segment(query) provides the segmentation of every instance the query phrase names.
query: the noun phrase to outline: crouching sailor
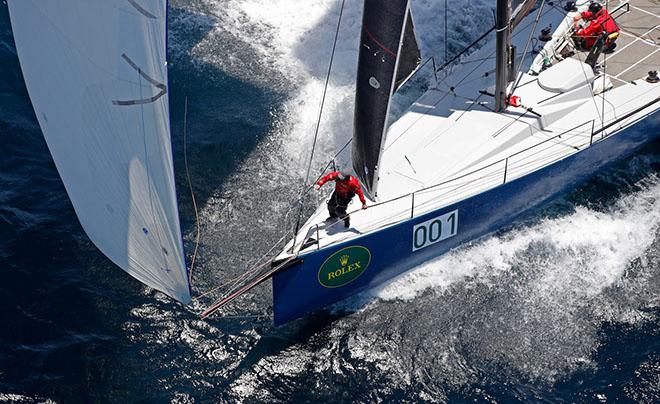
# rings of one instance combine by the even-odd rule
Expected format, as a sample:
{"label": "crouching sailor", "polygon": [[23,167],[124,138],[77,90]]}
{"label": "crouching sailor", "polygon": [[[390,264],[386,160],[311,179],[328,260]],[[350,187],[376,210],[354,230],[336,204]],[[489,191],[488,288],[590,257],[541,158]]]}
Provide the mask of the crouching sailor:
{"label": "crouching sailor", "polygon": [[[588,11],[584,11],[574,17],[575,33],[575,40],[578,47],[584,50],[590,50],[594,46],[601,35],[606,34],[606,38],[604,44],[606,52],[612,52],[616,45],[614,41],[618,37],[619,27],[609,13],[600,3],[594,1],[589,4]],[[590,24],[581,29],[578,25],[581,19]]]}
{"label": "crouching sailor", "polygon": [[344,224],[347,229],[350,225],[350,217],[346,212],[348,205],[357,193],[362,204],[362,209],[367,209],[366,201],[357,178],[353,177],[346,170],[342,170],[329,173],[320,179],[316,184],[314,188],[318,191],[327,181],[335,181],[335,189],[328,203],[329,219],[337,217],[344,220]]}

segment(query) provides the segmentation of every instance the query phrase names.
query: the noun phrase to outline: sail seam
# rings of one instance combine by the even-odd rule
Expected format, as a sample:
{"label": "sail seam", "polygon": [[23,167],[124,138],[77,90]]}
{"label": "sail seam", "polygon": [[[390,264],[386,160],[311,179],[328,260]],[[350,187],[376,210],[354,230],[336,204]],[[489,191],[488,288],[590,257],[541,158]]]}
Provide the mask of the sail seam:
{"label": "sail seam", "polygon": [[152,14],[141,6],[134,0],[127,0],[136,10],[146,17],[152,19],[157,19],[157,17],[156,16]]}
{"label": "sail seam", "polygon": [[160,98],[167,93],[167,86],[164,84],[157,81],[145,73],[142,69],[138,67],[136,63],[128,56],[124,53],[122,57],[132,68],[138,72],[139,76],[143,78],[153,85],[157,88],[161,90],[159,93],[149,98],[143,99],[123,101],[121,100],[113,100],[112,103],[119,106],[127,106],[134,105],[151,103],[156,101]]}

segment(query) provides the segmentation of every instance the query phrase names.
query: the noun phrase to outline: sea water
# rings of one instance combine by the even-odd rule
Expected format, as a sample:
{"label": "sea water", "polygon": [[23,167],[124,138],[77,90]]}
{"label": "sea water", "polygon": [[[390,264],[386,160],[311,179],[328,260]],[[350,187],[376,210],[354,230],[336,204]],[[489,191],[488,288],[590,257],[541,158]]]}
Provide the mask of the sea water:
{"label": "sea water", "polygon": [[[382,401],[546,401],[587,402],[626,401],[651,402],[660,400],[660,146],[657,141],[579,188],[499,232],[429,262],[383,286],[283,327],[273,328],[271,321],[271,287],[266,283],[204,322],[197,315],[215,294],[186,308],[143,286],[108,261],[89,241],[78,223],[42,137],[23,84],[5,4],[0,1],[0,274],[0,402],[91,402]],[[177,187],[188,259],[194,247],[195,221],[183,164],[183,104],[188,96],[188,156],[193,187],[200,207],[201,245],[193,279],[198,294],[240,274],[283,235],[293,216],[309,156],[341,2],[332,0],[171,0],[170,4],[169,47],[170,97]],[[351,136],[354,87],[362,1],[346,0],[313,166],[316,173]],[[447,16],[449,37],[444,39],[444,1],[413,0],[413,10],[423,55],[443,61],[446,46],[450,57],[492,25],[493,0],[451,1]],[[402,112],[410,97],[397,98],[394,113]],[[322,201],[319,194],[308,197],[309,210]],[[347,164],[348,154],[337,156],[338,165]]]}

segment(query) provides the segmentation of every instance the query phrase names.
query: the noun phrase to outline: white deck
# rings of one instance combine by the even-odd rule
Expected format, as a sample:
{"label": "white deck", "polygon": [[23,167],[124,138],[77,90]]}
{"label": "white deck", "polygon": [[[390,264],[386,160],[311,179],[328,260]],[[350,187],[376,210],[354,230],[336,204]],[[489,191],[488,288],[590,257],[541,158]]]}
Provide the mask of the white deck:
{"label": "white deck", "polygon": [[[648,39],[660,23],[660,18],[653,13],[659,8],[647,0],[632,0],[630,13],[622,10],[613,15],[621,22],[634,21],[635,32],[629,31],[624,23],[616,52],[601,58],[606,66],[594,75],[591,67],[581,62],[586,55],[578,53],[568,60],[554,55],[566,40],[565,32],[572,23],[572,13],[566,16],[561,8],[547,6],[535,32],[551,24],[558,29],[540,54],[526,59],[520,83],[515,92],[524,105],[543,117],[538,117],[522,108],[510,107],[502,113],[493,113],[494,98],[479,92],[494,93],[494,40],[442,77],[438,86],[430,90],[417,100],[404,115],[390,126],[381,162],[377,205],[366,210],[351,213],[351,227],[345,230],[342,222],[326,223],[327,211],[325,204],[319,207],[303,227],[296,239],[296,250],[301,254],[361,235],[442,207],[498,186],[505,181],[513,180],[570,155],[590,145],[592,132],[660,96],[660,84],[651,84],[644,80],[647,70],[657,69],[660,62],[660,47]],[[520,56],[533,24],[535,10],[520,26],[513,38]],[[598,138],[612,134],[658,106],[654,105],[597,135]],[[554,66],[538,74],[544,56],[552,57]],[[299,249],[310,237],[321,241]],[[348,212],[359,210],[359,204],[353,200]],[[565,88],[550,89],[555,83],[561,83]],[[607,91],[595,96],[605,84]],[[292,240],[285,250],[291,252]],[[612,10],[619,5],[610,1]]]}

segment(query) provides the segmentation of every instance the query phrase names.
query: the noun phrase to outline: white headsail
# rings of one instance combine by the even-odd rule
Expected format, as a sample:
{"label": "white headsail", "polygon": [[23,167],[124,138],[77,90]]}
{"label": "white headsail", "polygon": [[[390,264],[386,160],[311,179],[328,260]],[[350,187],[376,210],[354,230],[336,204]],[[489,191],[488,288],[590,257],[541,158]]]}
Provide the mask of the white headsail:
{"label": "white headsail", "polygon": [[38,120],[52,156],[83,228],[95,245],[117,265],[142,282],[184,303],[191,301],[184,256],[175,192],[170,133],[166,57],[166,0],[9,0],[9,11],[17,49],[27,88]]}

